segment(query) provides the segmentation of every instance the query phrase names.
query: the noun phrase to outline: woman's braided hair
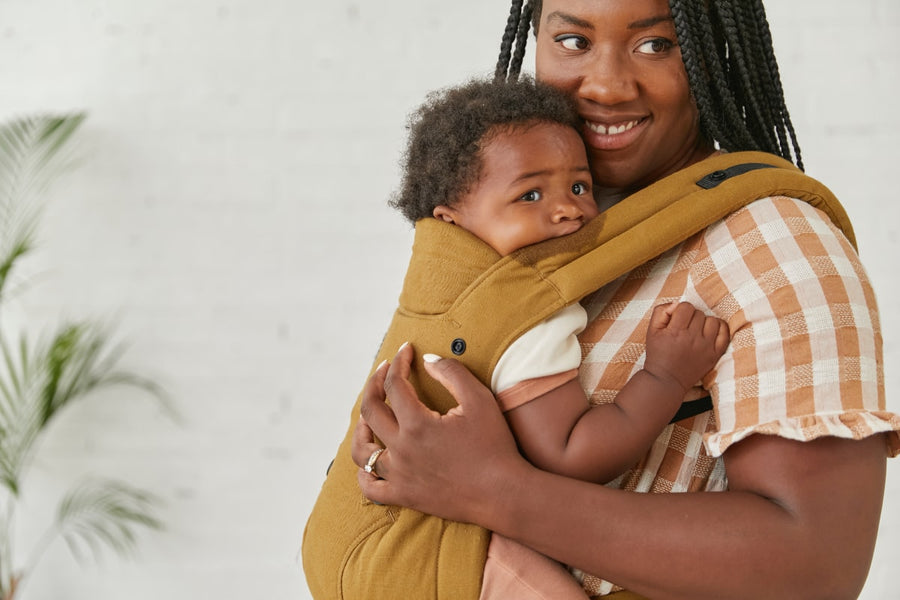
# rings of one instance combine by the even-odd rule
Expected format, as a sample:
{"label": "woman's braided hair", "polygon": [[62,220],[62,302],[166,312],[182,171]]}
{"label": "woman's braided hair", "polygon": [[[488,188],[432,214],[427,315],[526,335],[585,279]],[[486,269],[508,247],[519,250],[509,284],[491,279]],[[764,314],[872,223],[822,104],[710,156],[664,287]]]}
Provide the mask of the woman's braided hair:
{"label": "woman's braided hair", "polygon": [[[770,31],[762,0],[668,0],[690,87],[698,108],[702,134],[729,151],[752,150],[766,151],[792,161],[803,170],[801,153],[785,101]],[[543,0],[513,0],[495,73],[496,80],[516,80],[520,74],[529,28],[538,29]]]}

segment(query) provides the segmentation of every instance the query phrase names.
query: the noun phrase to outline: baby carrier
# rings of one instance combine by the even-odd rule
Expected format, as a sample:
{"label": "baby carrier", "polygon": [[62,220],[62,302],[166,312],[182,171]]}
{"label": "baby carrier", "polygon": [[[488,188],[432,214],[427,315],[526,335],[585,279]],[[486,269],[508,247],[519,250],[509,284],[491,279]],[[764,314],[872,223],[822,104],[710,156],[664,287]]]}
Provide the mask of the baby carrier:
{"label": "baby carrier", "polygon": [[[717,155],[676,173],[619,202],[572,235],[529,246],[503,257],[460,227],[431,218],[417,222],[411,260],[397,309],[372,367],[392,357],[402,342],[411,341],[418,357],[427,352],[460,360],[487,386],[499,357],[516,338],[552,314],[643,264],[756,199],[779,195],[804,200],[824,212],[855,246],[854,235],[846,213],[829,190],[785,160],[759,151]],[[315,600],[478,600],[490,533],[478,526],[448,521],[405,508],[372,504],[362,496],[357,483],[358,468],[351,459],[350,444],[359,413],[359,400],[351,411],[350,425],[324,483],[304,533],[302,556],[308,584]],[[444,413],[456,404],[447,391],[413,365],[411,379],[422,400],[434,409]]]}

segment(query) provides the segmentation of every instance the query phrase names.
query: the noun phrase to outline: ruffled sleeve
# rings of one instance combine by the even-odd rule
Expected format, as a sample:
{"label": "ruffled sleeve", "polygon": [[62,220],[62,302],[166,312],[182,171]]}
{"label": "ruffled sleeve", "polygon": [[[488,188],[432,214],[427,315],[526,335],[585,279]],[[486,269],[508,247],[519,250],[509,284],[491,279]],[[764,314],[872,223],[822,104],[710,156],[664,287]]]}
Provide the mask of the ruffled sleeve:
{"label": "ruffled sleeve", "polygon": [[841,232],[819,211],[803,201],[779,197],[757,201],[707,230],[691,274],[699,297],[718,315],[728,321],[732,334],[731,347],[705,383],[713,396],[718,430],[706,435],[705,442],[710,453],[718,457],[732,444],[757,432],[805,441],[827,436],[859,439],[881,432],[888,432],[890,455],[900,454],[900,416],[886,410],[880,322],[874,293],[857,254]]}

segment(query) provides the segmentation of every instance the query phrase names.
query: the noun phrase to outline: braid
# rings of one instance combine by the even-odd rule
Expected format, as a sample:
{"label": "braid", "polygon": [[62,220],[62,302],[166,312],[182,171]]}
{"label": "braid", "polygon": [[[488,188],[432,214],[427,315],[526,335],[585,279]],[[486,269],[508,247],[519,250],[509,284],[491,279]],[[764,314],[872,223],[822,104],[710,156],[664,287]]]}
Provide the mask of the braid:
{"label": "braid", "polygon": [[[764,20],[761,25],[750,4],[738,5],[737,18],[744,35],[743,39],[749,51],[749,64],[758,66],[749,70],[749,89],[760,92],[747,99],[752,102],[755,108],[755,114],[759,120],[761,132],[765,134],[771,147],[779,147],[782,155],[786,152],[791,155],[783,128],[777,126],[780,122],[780,107],[784,101],[775,103],[772,99],[782,97],[776,75],[772,77],[764,47],[761,43],[762,36],[769,30]],[[766,127],[765,123],[772,123],[773,127]]]}
{"label": "braid", "polygon": [[726,121],[722,107],[728,104],[713,96],[716,90],[706,84],[709,79],[724,79],[724,72],[717,52],[710,50],[710,44],[715,51],[714,38],[711,31],[706,31],[697,14],[696,3],[689,0],[671,0],[670,5],[677,36],[690,87],[700,115],[700,127],[703,135],[714,140],[728,140],[730,126],[721,127]]}
{"label": "braid", "polygon": [[518,36],[519,26],[522,14],[522,10],[523,0],[512,0],[510,12],[501,42],[501,47],[500,52],[495,70],[494,81],[502,81],[508,78],[507,74],[510,68],[510,62],[512,54],[512,46]]}
{"label": "braid", "polygon": [[710,0],[707,4],[692,0],[670,0],[670,5],[690,87],[698,107],[702,133],[727,150],[763,150],[793,161],[802,169],[803,165],[795,132],[786,107],[768,24],[761,0]]}
{"label": "braid", "polygon": [[513,80],[518,79],[523,61],[529,31],[530,27],[533,8],[533,4],[530,0],[523,8],[518,29],[516,35],[516,48],[511,61],[509,69],[508,79]]}
{"label": "braid", "polygon": [[541,0],[528,0],[526,4],[523,0],[512,0],[509,16],[502,40],[500,53],[496,67],[494,77],[494,81],[516,81],[520,74],[525,52],[529,32],[532,26],[537,27],[536,23],[532,23],[533,16],[541,10]]}
{"label": "braid", "polygon": [[[734,85],[734,72],[726,58],[728,45],[728,25],[714,28],[709,13],[704,10],[698,13],[697,19],[702,25],[701,41],[706,63],[715,64],[714,70],[703,74],[703,79],[700,85],[711,88],[710,93],[715,98],[724,121],[718,128],[721,135],[720,142],[723,146],[757,150],[758,147],[746,131],[742,101],[737,96],[741,87]],[[716,81],[720,85],[709,85]],[[736,30],[732,24],[732,33]]]}
{"label": "braid", "polygon": [[780,102],[775,102],[773,108],[778,122],[784,125],[776,128],[784,151],[788,150],[788,143],[786,137],[790,139],[790,145],[793,151],[797,165],[802,171],[804,167],[794,127],[785,103],[779,68],[775,56],[771,34],[764,7],[762,2],[755,2],[750,8],[756,23],[760,24],[758,44],[762,51],[764,62],[767,69],[768,80],[772,82],[772,91],[768,98],[773,99],[780,99]]}
{"label": "braid", "polygon": [[753,58],[746,55],[745,35],[745,25],[736,15],[733,7],[726,3],[716,1],[715,8],[722,25],[722,32],[728,52],[728,90],[735,93],[727,95],[730,101],[729,110],[730,114],[735,115],[731,123],[731,127],[736,127],[741,145],[747,149],[758,150],[764,147],[774,147],[774,133],[766,132],[764,144],[756,140],[748,130],[744,121],[754,118],[756,122],[765,122],[766,119],[753,95],[747,96],[746,91],[756,89],[761,85],[757,76],[752,72]]}

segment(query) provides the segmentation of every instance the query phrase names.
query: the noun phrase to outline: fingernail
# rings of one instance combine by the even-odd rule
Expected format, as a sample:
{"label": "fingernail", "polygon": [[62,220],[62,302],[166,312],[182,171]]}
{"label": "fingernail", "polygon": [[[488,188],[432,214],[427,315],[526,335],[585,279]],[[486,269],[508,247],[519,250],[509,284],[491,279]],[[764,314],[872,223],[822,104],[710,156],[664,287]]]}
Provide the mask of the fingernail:
{"label": "fingernail", "polygon": [[423,355],[423,360],[428,363],[435,363],[441,360],[443,358],[437,355],[428,353]]}
{"label": "fingernail", "polygon": [[409,342],[404,342],[398,349],[398,353],[402,351],[403,349],[409,345]]}
{"label": "fingernail", "polygon": [[386,365],[388,361],[385,359],[376,367],[376,371],[380,370],[382,367]]}

